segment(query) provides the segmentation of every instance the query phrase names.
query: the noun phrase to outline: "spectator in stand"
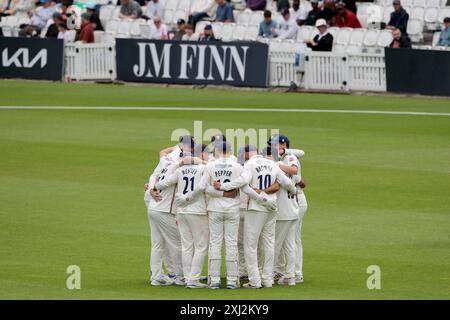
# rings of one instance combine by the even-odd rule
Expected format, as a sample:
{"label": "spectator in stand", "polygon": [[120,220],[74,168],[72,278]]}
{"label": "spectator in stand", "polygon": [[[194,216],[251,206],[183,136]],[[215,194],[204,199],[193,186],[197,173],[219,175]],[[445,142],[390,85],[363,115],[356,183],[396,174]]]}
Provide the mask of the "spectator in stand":
{"label": "spectator in stand", "polygon": [[277,35],[276,34],[277,23],[271,18],[271,11],[265,9],[264,14],[264,20],[260,23],[259,28],[259,36],[266,38],[272,38]]}
{"label": "spectator in stand", "polygon": [[72,32],[69,32],[67,26],[65,22],[61,22],[58,26],[58,30],[59,30],[57,38],[59,39],[63,39],[65,44],[66,43],[72,42],[74,41],[73,37]]}
{"label": "spectator in stand", "polygon": [[441,32],[439,39],[436,45],[439,46],[449,47],[450,45],[450,17],[446,17],[443,21],[445,27]]}
{"label": "spectator in stand", "polygon": [[183,41],[198,41],[198,37],[194,32],[194,28],[192,24],[187,24],[185,28],[185,33],[182,38]]}
{"label": "spectator in stand", "polygon": [[278,26],[276,30],[276,36],[281,39],[295,39],[297,34],[298,28],[297,22],[296,21],[291,19],[290,16],[290,10],[286,8],[282,11],[283,20]]}
{"label": "spectator in stand", "polygon": [[265,10],[267,10],[272,12],[276,12],[277,10],[277,1],[275,0],[268,0],[266,5]]}
{"label": "spectator in stand", "polygon": [[324,0],[322,4],[322,8],[320,12],[316,18],[316,22],[319,19],[325,19],[328,25],[335,25],[336,8],[334,0]]}
{"label": "spectator in stand", "polygon": [[409,38],[406,33],[404,33],[398,28],[397,28],[392,32],[393,36],[393,40],[390,45],[389,47],[392,48],[411,48],[411,42]]}
{"label": "spectator in stand", "polygon": [[266,0],[246,0],[246,7],[254,11],[258,10],[263,10],[266,8],[267,2]]}
{"label": "spectator in stand", "polygon": [[276,1],[277,3],[277,10],[278,12],[282,12],[283,10],[287,8],[288,9],[290,8],[290,4],[289,0],[278,0]]}
{"label": "spectator in stand", "polygon": [[8,1],[10,0],[0,0],[0,16],[14,15],[20,18],[21,17],[28,17],[30,12],[34,11],[36,1],[34,0],[11,0],[9,3],[9,7],[8,5]]}
{"label": "spectator in stand", "polygon": [[216,20],[215,21],[219,22],[223,22],[225,23],[234,21],[232,5],[224,0],[216,0],[217,6],[216,16]]}
{"label": "spectator in stand", "polygon": [[353,28],[362,28],[361,24],[355,14],[349,10],[345,8],[345,3],[343,2],[339,2],[336,6],[336,13],[337,13],[335,22],[335,26],[340,28],[344,27]]}
{"label": "spectator in stand", "polygon": [[316,27],[318,28],[319,32],[313,39],[314,40],[309,40],[305,42],[309,48],[310,48],[314,51],[332,51],[333,41],[333,37],[329,32],[328,33],[326,20],[322,19],[318,19],[316,22]]}
{"label": "spectator in stand", "polygon": [[163,15],[164,7],[159,0],[153,0],[149,1],[143,14],[142,17],[143,18],[147,20],[149,19],[153,19],[153,17],[157,16],[162,17]]}
{"label": "spectator in stand", "polygon": [[303,25],[305,22],[309,13],[307,5],[300,5],[300,0],[294,0],[292,4],[292,8],[290,10],[290,16],[293,21],[294,21],[299,25]]}
{"label": "spectator in stand", "polygon": [[186,23],[184,19],[178,19],[177,22],[177,29],[174,33],[173,40],[182,40],[183,35],[184,37],[185,31]]}
{"label": "spectator in stand", "polygon": [[141,17],[142,13],[142,11],[141,7],[138,2],[137,2],[133,0],[121,0],[121,6],[119,16],[120,20],[121,19],[133,20]]}
{"label": "spectator in stand", "polygon": [[24,36],[34,36],[38,35],[41,31],[46,26],[48,21],[52,18],[54,11],[55,13],[55,8],[50,0],[42,0],[38,1],[42,4],[41,8],[34,11],[30,18],[30,24],[21,26],[21,30],[19,32],[19,36],[23,37]]}
{"label": "spectator in stand", "polygon": [[94,30],[101,31],[103,31],[104,30],[98,15],[95,8],[97,6],[93,3],[90,2],[86,4],[86,12],[90,14],[91,18],[90,22],[91,22],[94,28]]}
{"label": "spectator in stand", "polygon": [[153,18],[154,26],[151,27],[150,32],[150,39],[165,40],[169,39],[168,30],[167,26],[163,23],[162,24],[161,19],[158,15]]}
{"label": "spectator in stand", "polygon": [[403,34],[404,33],[406,32],[409,18],[409,14],[406,11],[402,6],[400,0],[394,0],[393,2],[394,12],[391,13],[390,19],[388,24],[385,28],[393,30],[397,28],[401,30]]}
{"label": "spectator in stand", "polygon": [[355,14],[356,16],[357,14],[357,10],[356,1],[354,0],[342,0],[345,4],[345,8],[349,10]]}
{"label": "spectator in stand", "polygon": [[81,15],[81,28],[79,34],[78,40],[84,43],[94,43],[94,27],[90,21],[91,17],[89,13],[86,12]]}
{"label": "spectator in stand", "polygon": [[191,8],[191,13],[189,17],[188,23],[192,24],[195,29],[195,27],[197,22],[204,19],[208,19],[212,21],[216,19],[217,4],[215,0],[196,0]]}
{"label": "spectator in stand", "polygon": [[12,14],[11,11],[11,9],[16,1],[12,0],[0,0],[0,21],[2,16],[8,16]]}
{"label": "spectator in stand", "polygon": [[50,38],[56,38],[58,37],[59,29],[59,24],[63,23],[64,22],[61,13],[57,12],[54,12],[52,18],[52,20],[50,24],[47,29],[47,31],[45,35],[45,37]]}
{"label": "spectator in stand", "polygon": [[212,25],[209,24],[205,26],[204,31],[204,32],[200,34],[199,42],[200,41],[217,41],[217,40],[214,35],[213,28],[212,30]]}
{"label": "spectator in stand", "polygon": [[310,1],[311,3],[312,9],[308,14],[304,24],[307,25],[314,26],[317,19],[321,11],[319,7],[319,0],[312,0]]}

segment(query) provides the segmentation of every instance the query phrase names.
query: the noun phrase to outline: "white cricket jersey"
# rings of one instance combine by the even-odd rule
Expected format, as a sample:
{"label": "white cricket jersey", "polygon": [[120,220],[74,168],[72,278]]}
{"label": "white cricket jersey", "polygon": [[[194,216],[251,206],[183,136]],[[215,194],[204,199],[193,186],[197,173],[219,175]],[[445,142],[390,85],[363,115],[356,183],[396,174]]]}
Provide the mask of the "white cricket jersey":
{"label": "white cricket jersey", "polygon": [[[175,185],[160,191],[161,193],[162,200],[157,202],[152,198],[150,198],[149,209],[162,212],[171,213],[176,214],[175,191]],[[178,163],[173,161],[168,157],[162,157],[160,161],[149,180],[149,188],[151,189],[155,186],[155,182],[163,181],[167,177],[174,173],[174,172],[178,167]]]}
{"label": "white cricket jersey", "polygon": [[[205,168],[200,186],[200,189],[205,189],[209,185],[213,185],[214,181],[220,181],[221,184],[238,178],[241,174],[243,170],[242,166],[235,161],[229,158],[220,158],[208,163]],[[233,198],[217,197],[208,197],[207,209],[208,211],[225,212],[239,212],[240,202],[240,197]]]}
{"label": "white cricket jersey", "polygon": [[[298,213],[299,206],[298,205],[297,198],[295,194],[282,188],[281,188],[277,194],[277,202],[278,210],[276,220],[297,220],[299,216]],[[286,165],[300,167],[298,159],[294,155],[290,154],[285,154],[281,157],[280,162]],[[284,174],[293,182],[291,183],[295,184],[296,179],[295,175],[288,175]]]}
{"label": "white cricket jersey", "polygon": [[[262,190],[268,188],[278,180],[284,189],[286,188],[293,192],[295,192],[294,184],[284,174],[274,161],[265,158],[260,155],[256,155],[252,157],[245,163],[243,173],[239,178],[229,183],[224,183],[221,188],[225,190],[241,187],[247,184],[253,188]],[[266,212],[267,208],[260,204],[258,202],[251,198],[249,202],[248,209],[249,210],[261,211]],[[277,197],[275,193],[270,195],[267,195],[267,197],[275,200]]]}
{"label": "white cricket jersey", "polygon": [[[208,161],[210,162],[216,160],[214,157],[213,153],[210,153],[208,156]],[[237,157],[232,154],[230,154],[229,157],[229,159],[234,161],[236,162],[238,161]]]}
{"label": "white cricket jersey", "polygon": [[[204,170],[206,166],[202,164],[198,165],[187,165],[177,168],[174,173],[156,184],[157,189],[161,188],[163,189],[177,184],[177,190],[176,197],[181,195],[189,197],[200,183]],[[195,198],[181,206],[177,206],[177,214],[195,214],[206,215],[206,201],[204,193],[199,193]]]}
{"label": "white cricket jersey", "polygon": [[181,148],[177,145],[176,145],[173,151],[167,155],[167,157],[174,161],[178,161],[182,152]]}

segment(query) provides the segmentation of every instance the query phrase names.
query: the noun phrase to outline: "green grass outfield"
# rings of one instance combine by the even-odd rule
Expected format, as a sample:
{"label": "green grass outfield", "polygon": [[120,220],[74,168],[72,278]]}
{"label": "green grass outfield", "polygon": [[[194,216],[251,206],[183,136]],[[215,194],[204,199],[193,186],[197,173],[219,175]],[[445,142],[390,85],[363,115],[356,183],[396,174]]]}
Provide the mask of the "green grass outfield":
{"label": "green grass outfield", "polygon": [[[202,111],[70,110],[0,110],[0,298],[141,299],[450,299],[450,117],[377,114],[217,112]],[[178,287],[152,287],[148,284],[150,241],[142,188],[158,159],[158,150],[169,145],[172,129],[181,128],[192,129],[194,120],[204,120],[203,127],[234,128],[278,128],[293,140],[293,145],[308,152],[302,163],[309,209],[305,217],[303,230],[305,283],[298,286],[256,290],[189,290]],[[251,91],[173,88],[126,85],[71,84],[25,81],[0,81],[0,105],[41,106],[144,106],[251,107],[450,112],[450,100],[444,99],[314,94],[291,94]],[[66,290],[67,265],[80,265],[82,290]],[[378,265],[381,269],[381,290],[367,290],[368,265]]]}

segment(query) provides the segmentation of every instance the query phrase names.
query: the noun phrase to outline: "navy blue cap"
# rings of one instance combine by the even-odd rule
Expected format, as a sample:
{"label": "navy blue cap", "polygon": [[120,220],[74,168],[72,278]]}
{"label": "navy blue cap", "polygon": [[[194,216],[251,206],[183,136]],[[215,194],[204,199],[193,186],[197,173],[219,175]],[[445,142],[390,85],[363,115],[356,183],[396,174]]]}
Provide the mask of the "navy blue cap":
{"label": "navy blue cap", "polygon": [[272,137],[270,141],[270,145],[275,144],[281,144],[286,143],[288,146],[290,142],[288,137],[283,135],[276,135]]}

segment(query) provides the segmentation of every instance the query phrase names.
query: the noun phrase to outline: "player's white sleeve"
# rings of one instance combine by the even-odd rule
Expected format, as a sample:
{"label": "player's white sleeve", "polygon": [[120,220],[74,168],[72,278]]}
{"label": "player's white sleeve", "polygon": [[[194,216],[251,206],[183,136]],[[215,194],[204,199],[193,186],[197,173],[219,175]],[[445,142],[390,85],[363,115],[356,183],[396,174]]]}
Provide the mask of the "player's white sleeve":
{"label": "player's white sleeve", "polygon": [[249,169],[247,167],[238,178],[230,182],[225,183],[221,184],[221,190],[228,191],[248,185],[251,181],[252,175]]}
{"label": "player's white sleeve", "polygon": [[178,180],[178,170],[172,174],[167,177],[163,180],[160,181],[155,184],[155,188],[159,190],[163,190],[171,186],[176,184]]}
{"label": "player's white sleeve", "polygon": [[162,166],[161,161],[160,161],[157,166],[154,170],[152,174],[150,175],[148,185],[149,183],[149,189],[153,189],[157,181],[159,175],[162,169]]}
{"label": "player's white sleeve", "polygon": [[293,155],[297,158],[299,159],[304,157],[305,153],[303,150],[299,149],[289,149],[289,148],[285,150],[285,152]]}
{"label": "player's white sleeve", "polygon": [[205,192],[208,196],[215,197],[215,198],[219,197],[223,197],[223,191],[219,190],[217,190],[212,186],[210,185],[206,187]]}
{"label": "player's white sleeve", "polygon": [[253,189],[247,184],[241,188],[241,192],[242,191],[250,197],[248,198],[250,198],[254,200],[260,200],[261,198],[261,196]]}
{"label": "player's white sleeve", "polygon": [[284,173],[281,169],[277,168],[276,169],[276,177],[282,187],[288,191],[294,194],[296,193],[296,189],[294,185],[291,181]]}

